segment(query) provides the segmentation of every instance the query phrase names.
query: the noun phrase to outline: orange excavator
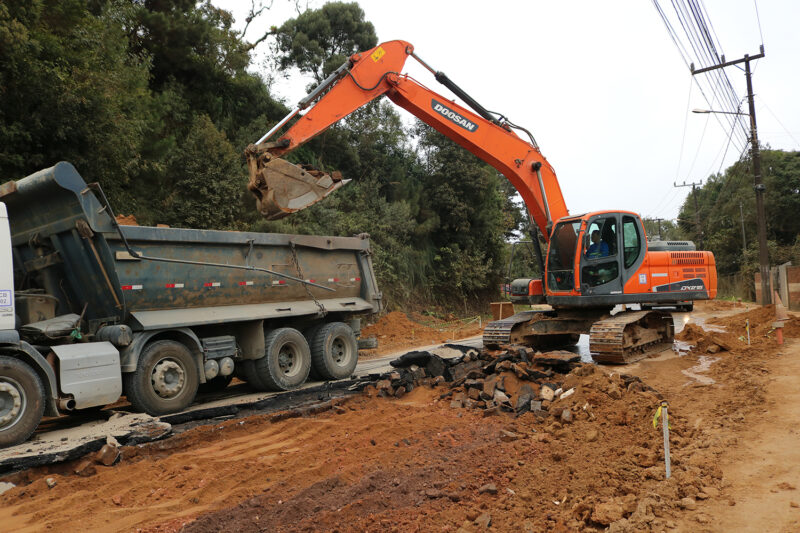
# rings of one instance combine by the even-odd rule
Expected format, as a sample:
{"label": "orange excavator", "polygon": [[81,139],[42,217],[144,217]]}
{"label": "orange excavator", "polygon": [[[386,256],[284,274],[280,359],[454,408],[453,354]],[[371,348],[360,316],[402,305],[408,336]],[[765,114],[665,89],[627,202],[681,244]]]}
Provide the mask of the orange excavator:
{"label": "orange excavator", "polygon": [[[715,298],[717,279],[713,253],[695,250],[692,243],[658,242],[659,249],[649,249],[642,218],[630,211],[599,211],[578,215],[569,215],[554,169],[542,154],[532,134],[504,116],[488,111],[448,78],[420,59],[409,42],[394,40],[350,57],[246,152],[250,177],[249,188],[256,197],[258,209],[267,219],[277,219],[314,204],[346,183],[338,172],[328,174],[308,166],[296,166],[281,158],[373,99],[385,96],[502,173],[521,195],[533,224],[548,247],[544,253],[535,234],[532,241],[542,274],[541,278],[515,280],[512,284],[512,298],[516,303],[545,304],[490,323],[484,328],[483,345],[522,344],[543,350],[576,343],[580,334],[589,334],[592,357],[599,362],[630,363],[672,344],[675,329],[671,313],[652,307],[682,305],[689,301]],[[420,63],[471,109],[466,108],[429,89],[401,71],[409,55]],[[268,141],[305,109],[305,113],[274,141]],[[627,310],[632,303],[642,310]]]}

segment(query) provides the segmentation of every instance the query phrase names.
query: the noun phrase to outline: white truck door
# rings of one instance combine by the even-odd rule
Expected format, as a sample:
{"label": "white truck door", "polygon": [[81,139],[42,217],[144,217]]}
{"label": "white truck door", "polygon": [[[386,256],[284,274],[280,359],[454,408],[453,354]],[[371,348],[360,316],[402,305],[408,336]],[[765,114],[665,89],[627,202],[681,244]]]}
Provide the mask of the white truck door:
{"label": "white truck door", "polygon": [[0,330],[13,330],[15,326],[14,297],[13,272],[11,238],[6,208],[4,203],[0,202]]}

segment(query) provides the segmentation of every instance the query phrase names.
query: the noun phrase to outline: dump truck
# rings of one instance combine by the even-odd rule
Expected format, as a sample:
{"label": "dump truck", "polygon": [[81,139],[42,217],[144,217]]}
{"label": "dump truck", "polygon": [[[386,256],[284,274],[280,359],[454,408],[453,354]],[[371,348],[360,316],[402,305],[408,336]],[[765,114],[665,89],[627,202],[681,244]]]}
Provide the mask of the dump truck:
{"label": "dump truck", "polygon": [[24,442],[43,418],[111,404],[124,395],[136,409],[155,416],[184,410],[194,401],[198,388],[221,389],[236,375],[260,391],[298,388],[310,375],[329,381],[351,376],[357,362],[361,318],[380,311],[383,302],[372,268],[369,236],[343,237],[274,234],[119,225],[101,188],[96,183],[87,185],[72,165],[65,162],[0,187],[0,447]]}

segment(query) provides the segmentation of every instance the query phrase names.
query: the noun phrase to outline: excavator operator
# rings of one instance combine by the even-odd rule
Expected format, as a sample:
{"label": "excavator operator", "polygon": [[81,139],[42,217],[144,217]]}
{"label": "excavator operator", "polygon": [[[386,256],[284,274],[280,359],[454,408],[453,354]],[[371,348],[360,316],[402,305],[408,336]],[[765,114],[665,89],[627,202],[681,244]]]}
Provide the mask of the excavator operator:
{"label": "excavator operator", "polygon": [[586,256],[591,259],[609,256],[610,252],[609,247],[607,243],[601,240],[600,230],[594,230],[591,235],[591,239],[592,243],[586,251]]}

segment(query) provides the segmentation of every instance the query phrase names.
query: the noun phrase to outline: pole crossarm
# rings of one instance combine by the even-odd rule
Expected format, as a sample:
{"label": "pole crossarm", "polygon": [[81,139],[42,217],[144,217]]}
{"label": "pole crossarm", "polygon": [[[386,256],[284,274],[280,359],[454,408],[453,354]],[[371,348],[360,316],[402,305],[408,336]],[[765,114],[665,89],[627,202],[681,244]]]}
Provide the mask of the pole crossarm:
{"label": "pole crossarm", "polygon": [[690,65],[690,69],[693,75],[702,73],[725,67],[730,66],[765,57],[763,45],[761,45],[759,54],[753,56],[745,55],[743,58],[731,61],[725,62],[722,56],[723,63],[699,69],[695,69],[693,64]]}

